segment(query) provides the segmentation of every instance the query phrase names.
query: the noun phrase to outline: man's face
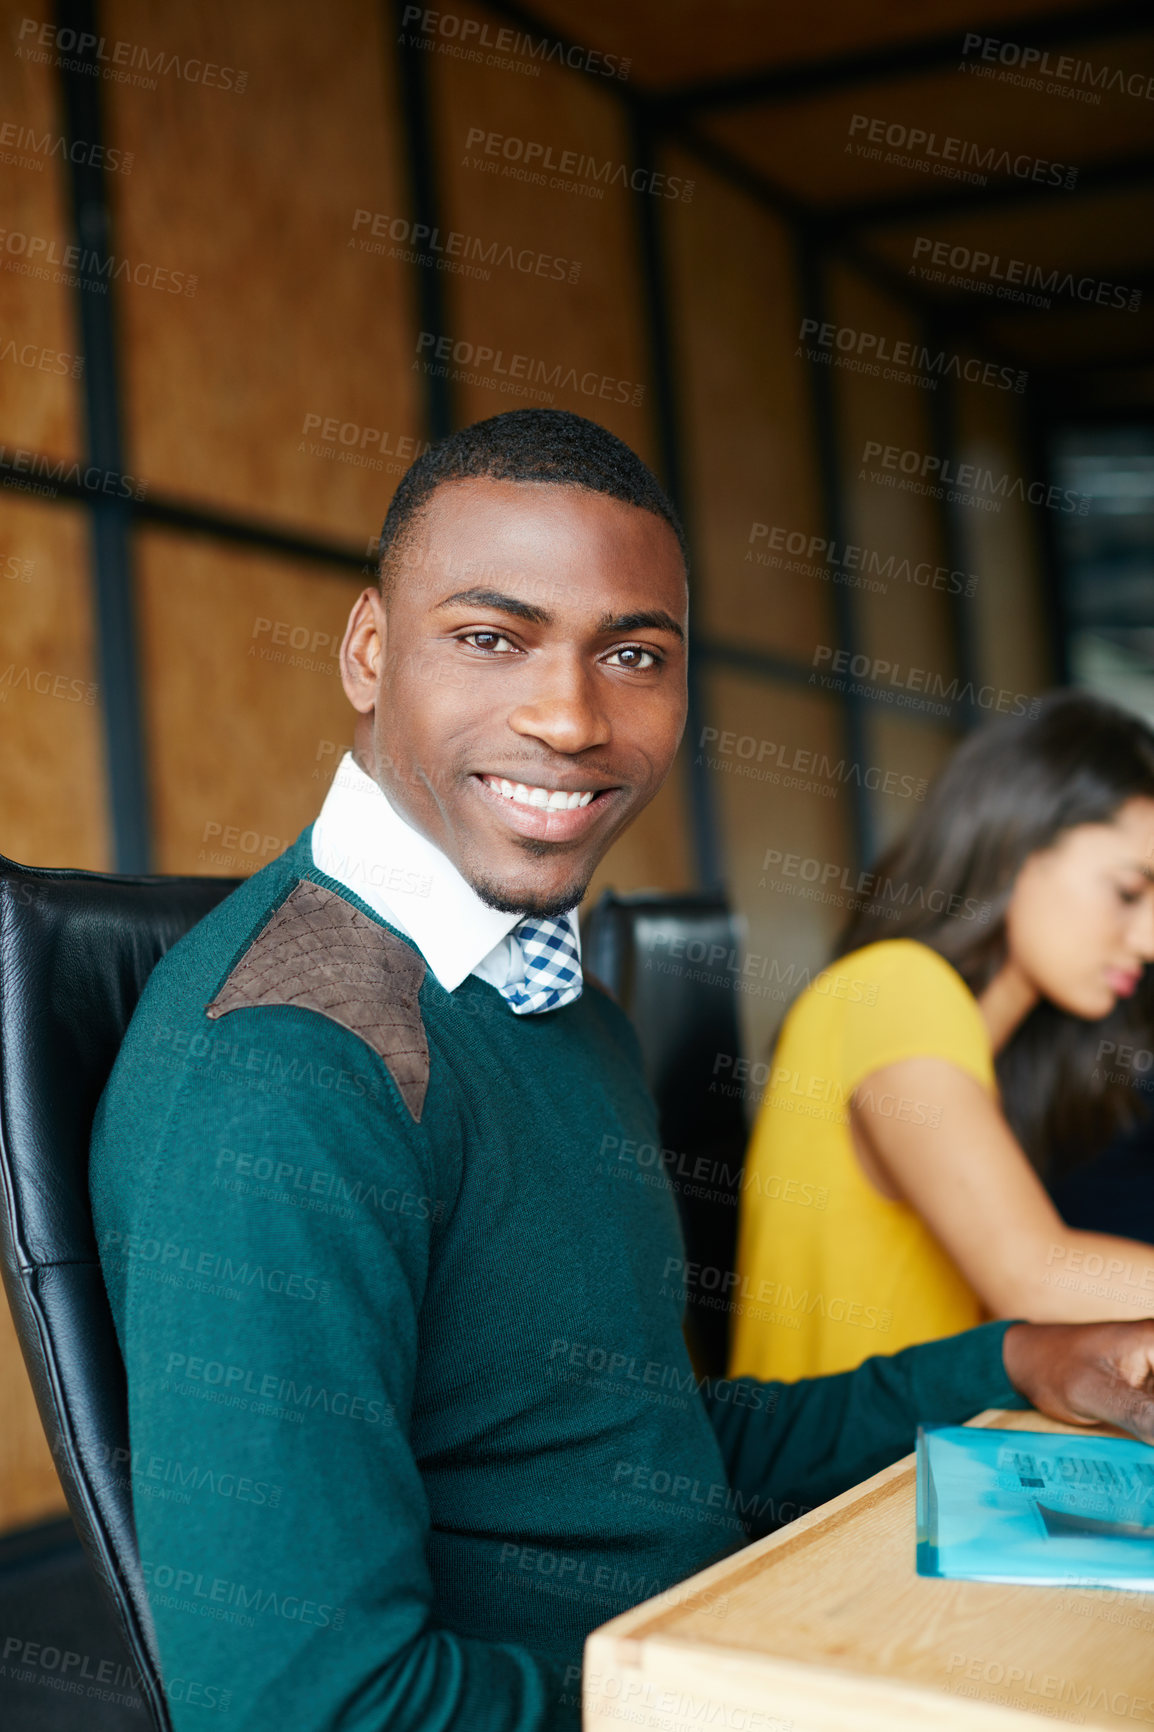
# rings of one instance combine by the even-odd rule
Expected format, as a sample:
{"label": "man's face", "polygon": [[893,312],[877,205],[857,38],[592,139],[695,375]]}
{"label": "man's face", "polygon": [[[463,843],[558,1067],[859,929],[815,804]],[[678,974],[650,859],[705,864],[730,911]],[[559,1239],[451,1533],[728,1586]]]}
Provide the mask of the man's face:
{"label": "man's face", "polygon": [[608,845],[654,796],[669,770],[686,721],[687,582],[677,538],[659,517],[596,492],[555,484],[470,480],[444,484],[433,494],[400,553],[387,610],[376,590],[366,590],[353,608],[342,649],[342,678],[357,711],[355,756],[407,820],[443,851],[486,902],[509,912],[555,914],[577,904]]}

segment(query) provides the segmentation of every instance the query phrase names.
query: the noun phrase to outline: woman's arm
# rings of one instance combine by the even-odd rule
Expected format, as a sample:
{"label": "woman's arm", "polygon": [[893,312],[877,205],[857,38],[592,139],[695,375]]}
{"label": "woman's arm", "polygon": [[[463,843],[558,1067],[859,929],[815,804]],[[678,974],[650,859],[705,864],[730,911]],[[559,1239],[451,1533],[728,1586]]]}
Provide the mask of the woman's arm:
{"label": "woman's arm", "polygon": [[943,1058],[917,1056],[878,1069],[858,1085],[850,1104],[851,1131],[862,1168],[879,1189],[899,1194],[922,1218],[993,1316],[1025,1318],[1037,1322],[1130,1319],[1154,1315],[1154,1245],[1066,1227],[994,1099],[974,1077]]}

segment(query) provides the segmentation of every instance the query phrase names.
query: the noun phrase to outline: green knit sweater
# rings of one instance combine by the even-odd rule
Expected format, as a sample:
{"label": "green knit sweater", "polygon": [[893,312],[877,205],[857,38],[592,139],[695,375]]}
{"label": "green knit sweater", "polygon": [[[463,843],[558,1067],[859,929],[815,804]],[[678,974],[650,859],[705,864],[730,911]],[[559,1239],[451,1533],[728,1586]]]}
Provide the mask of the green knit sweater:
{"label": "green knit sweater", "polygon": [[[492,1732],[577,1726],[583,1638],[600,1623],[907,1452],[918,1420],[959,1420],[989,1403],[1020,1405],[1002,1370],[1002,1323],[789,1387],[743,1379],[698,1384],[684,1348],[675,1268],[683,1251],[672,1193],[642,1183],[620,1151],[660,1141],[635,1034],[624,1013],[595,985],[558,1011],[518,1018],[494,987],[473,976],[446,993],[410,942],[313,866],[310,832],[226,900],[163,958],[148,983],[98,1111],[90,1182],[100,1253],[128,1375],[133,1510],[176,1732],[218,1723],[259,1732]],[[269,935],[302,896],[313,925]]]}

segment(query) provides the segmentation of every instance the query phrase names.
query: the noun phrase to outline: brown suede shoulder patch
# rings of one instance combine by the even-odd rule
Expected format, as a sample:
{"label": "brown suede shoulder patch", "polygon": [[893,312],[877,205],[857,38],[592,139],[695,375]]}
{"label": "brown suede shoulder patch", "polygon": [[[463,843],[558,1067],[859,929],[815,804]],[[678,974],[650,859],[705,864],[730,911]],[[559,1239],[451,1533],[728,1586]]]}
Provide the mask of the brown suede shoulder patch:
{"label": "brown suede shoulder patch", "polygon": [[375,923],[339,895],[316,883],[302,878],[243,954],[205,1011],[213,1019],[243,1008],[289,1005],[316,1011],[356,1034],[383,1058],[414,1121],[420,1122],[429,1076],[429,1049],[417,997],[427,967],[422,957],[401,939]]}

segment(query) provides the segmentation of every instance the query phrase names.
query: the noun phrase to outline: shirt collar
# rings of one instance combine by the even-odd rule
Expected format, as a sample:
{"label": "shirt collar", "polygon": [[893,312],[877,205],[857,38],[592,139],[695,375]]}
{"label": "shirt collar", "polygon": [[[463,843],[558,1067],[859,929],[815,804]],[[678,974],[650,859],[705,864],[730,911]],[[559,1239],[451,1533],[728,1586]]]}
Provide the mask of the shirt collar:
{"label": "shirt collar", "polygon": [[[444,853],[398,813],[375,781],[346,752],[311,832],[313,860],[318,869],[347,887],[381,917],[411,937],[438,981],[448,991],[454,990],[516,926],[522,915],[497,911],[484,902]],[[567,917],[576,937],[578,929],[574,910]]]}

